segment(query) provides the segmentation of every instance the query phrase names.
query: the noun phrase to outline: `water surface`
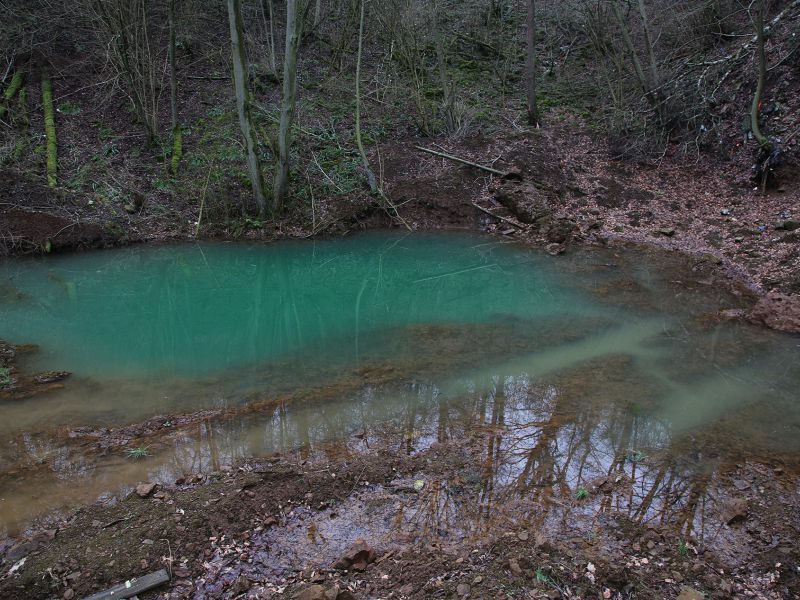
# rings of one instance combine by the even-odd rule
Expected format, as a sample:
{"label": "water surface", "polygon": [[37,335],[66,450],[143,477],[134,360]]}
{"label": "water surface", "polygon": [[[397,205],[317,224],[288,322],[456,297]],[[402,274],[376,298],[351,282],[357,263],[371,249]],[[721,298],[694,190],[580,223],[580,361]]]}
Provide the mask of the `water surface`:
{"label": "water surface", "polygon": [[[798,338],[712,318],[719,309],[738,306],[738,297],[707,285],[676,257],[638,252],[580,251],[558,259],[490,237],[462,234],[383,234],[328,241],[264,245],[208,244],[133,248],[1,263],[0,274],[0,339],[40,346],[21,366],[34,370],[68,370],[74,373],[63,390],[4,406],[0,432],[0,522],[9,529],[42,512],[127,489],[141,479],[171,481],[182,474],[211,471],[245,457],[326,446],[336,440],[390,444],[408,453],[488,425],[504,432],[504,458],[493,472],[498,487],[533,475],[543,462],[563,467],[549,485],[574,485],[610,467],[621,455],[728,458],[778,454],[790,460],[800,454],[800,408],[795,398],[800,380],[800,342]],[[163,415],[159,426],[168,431],[181,413],[213,408],[209,417],[150,438],[119,435],[120,442],[98,450],[86,432],[98,427],[116,427]],[[575,472],[568,466],[578,446],[594,458]],[[147,444],[149,457],[137,462],[126,457],[126,448]]]}

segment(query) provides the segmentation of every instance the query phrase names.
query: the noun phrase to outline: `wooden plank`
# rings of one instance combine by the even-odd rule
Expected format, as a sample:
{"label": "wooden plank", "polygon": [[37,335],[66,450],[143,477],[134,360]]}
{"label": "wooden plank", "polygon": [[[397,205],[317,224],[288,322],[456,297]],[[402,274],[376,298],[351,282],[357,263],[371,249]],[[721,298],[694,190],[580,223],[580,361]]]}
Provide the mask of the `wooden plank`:
{"label": "wooden plank", "polygon": [[129,599],[134,597],[141,593],[164,584],[171,579],[164,568],[160,570],[137,578],[136,577],[114,587],[85,598],[83,600],[106,600]]}

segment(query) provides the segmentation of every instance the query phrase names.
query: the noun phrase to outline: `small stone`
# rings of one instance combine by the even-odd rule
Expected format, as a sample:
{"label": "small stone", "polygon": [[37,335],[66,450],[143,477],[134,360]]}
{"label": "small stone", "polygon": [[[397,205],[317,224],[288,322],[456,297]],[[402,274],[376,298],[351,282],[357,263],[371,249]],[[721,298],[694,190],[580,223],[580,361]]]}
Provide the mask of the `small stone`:
{"label": "small stone", "polygon": [[703,594],[697,590],[687,586],[683,586],[677,599],[678,600],[704,600],[705,598]]}
{"label": "small stone", "polygon": [[152,494],[156,487],[156,483],[143,483],[136,486],[136,494],[142,498],[145,498]]}
{"label": "small stone", "polygon": [[323,586],[315,584],[307,587],[294,596],[295,600],[327,600],[325,596],[326,589]]}
{"label": "small stone", "polygon": [[413,487],[416,492],[418,492],[422,491],[425,486],[425,481],[423,480],[419,480],[419,479],[414,481]]}
{"label": "small stone", "polygon": [[725,216],[730,216],[731,214],[731,210],[726,208],[727,209],[724,209],[720,210],[720,215]]}
{"label": "small stone", "polygon": [[362,571],[366,569],[367,565],[375,561],[377,557],[376,552],[363,540],[358,540],[332,565],[336,569],[345,570],[350,569],[358,571]]}
{"label": "small stone", "polygon": [[529,535],[527,531],[520,531],[517,535],[518,539],[522,541],[526,541],[529,539]]}
{"label": "small stone", "polygon": [[473,585],[477,585],[483,582],[483,578],[480,574],[473,579]]}
{"label": "small stone", "polygon": [[70,600],[75,597],[75,593],[73,589],[69,588],[67,588],[63,594],[63,596],[62,596],[64,600]]}
{"label": "small stone", "polygon": [[749,506],[747,500],[742,498],[737,499],[734,499],[726,503],[723,512],[723,518],[726,524],[730,525],[738,521],[746,520]]}
{"label": "small stone", "polygon": [[463,597],[469,595],[471,589],[470,585],[462,583],[457,585],[457,593],[459,597]]}
{"label": "small stone", "polygon": [[519,577],[523,575],[523,571],[520,566],[518,560],[514,558],[510,558],[508,561],[510,571],[511,571],[514,576]]}
{"label": "small stone", "polygon": [[678,571],[671,571],[671,576],[674,581],[678,583],[682,582],[684,578],[682,574]]}
{"label": "small stone", "polygon": [[675,233],[675,229],[671,227],[663,227],[658,229],[658,233],[667,237],[672,237]]}
{"label": "small stone", "polygon": [[410,596],[414,591],[414,585],[409,583],[402,586],[399,591],[401,596]]}

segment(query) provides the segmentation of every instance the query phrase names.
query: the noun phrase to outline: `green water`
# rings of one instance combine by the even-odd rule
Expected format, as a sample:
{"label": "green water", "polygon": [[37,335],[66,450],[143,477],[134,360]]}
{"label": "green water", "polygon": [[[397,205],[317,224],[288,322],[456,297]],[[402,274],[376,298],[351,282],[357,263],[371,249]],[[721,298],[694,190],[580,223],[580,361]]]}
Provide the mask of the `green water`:
{"label": "green water", "polygon": [[[4,402],[0,424],[0,526],[11,529],[44,512],[125,490],[140,480],[170,481],[182,474],[213,471],[242,458],[353,442],[360,451],[383,445],[409,452],[449,438],[461,438],[488,423],[502,434],[509,461],[496,467],[499,484],[523,475],[518,458],[547,438],[549,460],[570,485],[604,473],[630,453],[664,457],[672,465],[703,458],[777,457],[800,464],[800,338],[714,318],[719,309],[740,307],[740,297],[709,285],[677,256],[636,251],[581,250],[556,258],[494,238],[467,234],[377,234],[326,241],[271,244],[206,244],[132,248],[0,263],[0,339],[39,345],[39,351],[20,359],[25,370],[67,370],[73,373],[63,389],[22,401]],[[90,434],[63,435],[81,426],[115,427],[166,414],[164,423],[206,407],[222,411],[162,436],[126,440],[124,431],[99,455]],[[126,459],[127,446],[148,443],[150,456],[141,462]],[[568,465],[577,443],[588,462],[574,473]]]}
{"label": "green water", "polygon": [[180,377],[204,375],[293,355],[306,362],[357,360],[365,344],[375,344],[378,332],[425,323],[484,323],[511,317],[528,319],[563,313],[580,314],[592,309],[579,295],[554,283],[552,276],[541,266],[543,258],[480,237],[418,235],[405,237],[367,235],[338,241],[265,245],[210,244],[127,249],[5,264],[0,270],[4,296],[0,337],[40,345],[42,352],[35,362],[37,367],[62,369],[93,377]]}

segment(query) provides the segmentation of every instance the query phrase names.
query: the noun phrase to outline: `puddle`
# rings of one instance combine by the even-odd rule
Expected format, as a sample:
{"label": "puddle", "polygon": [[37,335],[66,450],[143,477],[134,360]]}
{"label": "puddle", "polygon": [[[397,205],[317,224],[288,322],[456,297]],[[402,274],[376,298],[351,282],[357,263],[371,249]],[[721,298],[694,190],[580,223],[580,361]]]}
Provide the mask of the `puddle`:
{"label": "puddle", "polygon": [[[795,466],[800,455],[800,338],[709,318],[718,310],[737,306],[737,297],[698,283],[675,257],[639,253],[584,251],[556,259],[484,236],[453,234],[371,234],[337,241],[262,245],[220,244],[123,249],[0,264],[0,338],[41,347],[20,365],[27,370],[72,370],[64,389],[18,402],[6,402],[0,430],[0,525],[11,534],[34,518],[100,498],[125,494],[141,480],[169,482],[187,474],[213,472],[244,458],[302,449],[310,454],[339,444],[358,454],[380,446],[411,455],[448,440],[469,440],[471,461],[430,479],[420,495],[379,488],[364,491],[373,503],[370,536],[394,541],[421,534],[446,540],[477,540],[489,528],[511,527],[525,505],[529,522],[545,529],[566,526],[588,531],[602,501],[642,522],[665,519],[695,531],[720,465],[767,457]],[[299,519],[297,537],[318,548],[320,565],[355,536],[335,527],[336,518],[316,524],[315,540],[308,540],[308,521]],[[612,491],[580,505],[574,501],[581,488],[609,487]],[[148,456],[134,461],[127,451],[141,446]],[[179,415],[209,411],[186,419]]]}

